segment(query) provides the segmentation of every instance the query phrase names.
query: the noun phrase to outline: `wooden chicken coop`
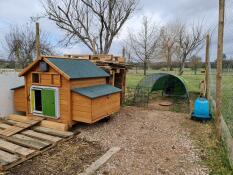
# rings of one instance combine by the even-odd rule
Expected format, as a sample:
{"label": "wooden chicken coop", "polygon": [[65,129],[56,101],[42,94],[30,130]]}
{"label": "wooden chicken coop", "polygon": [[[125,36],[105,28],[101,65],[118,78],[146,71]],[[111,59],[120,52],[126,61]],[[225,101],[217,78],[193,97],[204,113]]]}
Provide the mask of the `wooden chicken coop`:
{"label": "wooden chicken coop", "polygon": [[[106,65],[98,66],[91,61],[86,59],[78,59],[71,57],[48,57],[42,56],[34,61],[34,62],[23,70],[19,75],[24,77],[26,85],[14,88],[14,102],[16,111],[26,112],[26,116],[37,116],[68,125],[70,127],[77,122],[93,123],[101,119],[119,111],[120,109],[121,87],[125,87],[125,69],[119,69],[117,64],[108,69],[111,75],[99,67],[103,67]],[[118,74],[123,75],[120,79]]]}

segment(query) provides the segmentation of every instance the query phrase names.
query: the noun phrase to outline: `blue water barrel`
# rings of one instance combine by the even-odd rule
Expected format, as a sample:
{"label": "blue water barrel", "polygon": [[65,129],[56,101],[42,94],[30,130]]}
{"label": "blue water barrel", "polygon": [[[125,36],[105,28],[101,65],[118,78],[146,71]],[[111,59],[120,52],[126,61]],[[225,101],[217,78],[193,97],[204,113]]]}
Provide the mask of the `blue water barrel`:
{"label": "blue water barrel", "polygon": [[195,100],[194,107],[194,116],[204,118],[208,118],[210,117],[209,108],[209,103],[207,99],[205,98],[199,98]]}

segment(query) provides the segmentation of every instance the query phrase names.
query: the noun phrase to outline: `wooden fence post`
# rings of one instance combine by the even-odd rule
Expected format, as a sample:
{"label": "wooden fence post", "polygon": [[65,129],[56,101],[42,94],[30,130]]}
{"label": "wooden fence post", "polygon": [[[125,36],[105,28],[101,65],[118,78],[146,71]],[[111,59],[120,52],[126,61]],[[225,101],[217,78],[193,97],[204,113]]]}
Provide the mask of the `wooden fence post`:
{"label": "wooden fence post", "polygon": [[40,33],[39,24],[37,21],[36,26],[36,57],[37,59],[40,58],[41,54],[40,45]]}
{"label": "wooden fence post", "polygon": [[222,95],[222,67],[223,51],[223,47],[224,29],[224,24],[225,6],[225,0],[219,0],[219,18],[218,37],[218,41],[217,60],[217,64],[216,83],[216,114],[215,112],[216,118],[217,137],[217,138],[220,142],[221,138],[221,113]]}
{"label": "wooden fence post", "polygon": [[205,74],[206,72],[205,76],[206,90],[206,97],[209,101],[210,88],[209,75],[209,70],[210,66],[209,61],[210,57],[209,59],[209,54],[210,42],[210,38],[209,33],[206,37],[206,62],[205,60],[206,64],[206,68],[205,66],[206,71]]}

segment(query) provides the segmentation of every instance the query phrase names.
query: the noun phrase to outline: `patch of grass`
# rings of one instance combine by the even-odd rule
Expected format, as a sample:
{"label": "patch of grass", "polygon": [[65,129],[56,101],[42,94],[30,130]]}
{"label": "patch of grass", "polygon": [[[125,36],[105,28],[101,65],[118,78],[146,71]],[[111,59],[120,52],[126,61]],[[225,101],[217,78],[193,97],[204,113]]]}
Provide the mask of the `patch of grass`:
{"label": "patch of grass", "polygon": [[181,113],[188,113],[190,112],[189,105],[188,101],[183,99],[178,99],[180,98],[176,99],[178,98],[173,98],[173,104],[171,110],[172,112]]}
{"label": "patch of grass", "polygon": [[143,74],[136,74],[128,73],[126,77],[126,86],[129,87],[136,87],[140,80],[144,77]]}
{"label": "patch of grass", "polygon": [[181,76],[185,79],[185,80],[187,84],[187,87],[190,92],[199,92],[199,85],[200,81],[204,79],[204,75],[200,74],[197,75],[185,74]]}
{"label": "patch of grass", "polygon": [[195,140],[195,144],[200,148],[201,159],[200,163],[208,167],[210,171],[209,174],[212,175],[232,175],[233,173],[228,160],[227,153],[224,146],[224,143],[220,142],[217,141],[216,136],[215,129],[213,121],[212,121],[208,123],[202,123],[188,120],[185,124],[185,127],[189,129],[191,137]]}
{"label": "patch of grass", "polygon": [[180,105],[176,102],[175,102],[172,110],[173,112],[180,113],[181,111]]}

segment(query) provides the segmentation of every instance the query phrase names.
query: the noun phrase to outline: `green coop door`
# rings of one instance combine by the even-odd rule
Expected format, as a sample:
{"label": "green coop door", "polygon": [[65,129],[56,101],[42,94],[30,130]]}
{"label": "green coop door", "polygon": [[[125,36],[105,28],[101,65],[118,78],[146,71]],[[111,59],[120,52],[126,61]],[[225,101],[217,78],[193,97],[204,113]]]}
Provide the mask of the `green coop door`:
{"label": "green coop door", "polygon": [[56,116],[55,105],[55,91],[50,89],[43,89],[42,92],[42,103],[43,115],[47,116],[54,117]]}

